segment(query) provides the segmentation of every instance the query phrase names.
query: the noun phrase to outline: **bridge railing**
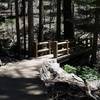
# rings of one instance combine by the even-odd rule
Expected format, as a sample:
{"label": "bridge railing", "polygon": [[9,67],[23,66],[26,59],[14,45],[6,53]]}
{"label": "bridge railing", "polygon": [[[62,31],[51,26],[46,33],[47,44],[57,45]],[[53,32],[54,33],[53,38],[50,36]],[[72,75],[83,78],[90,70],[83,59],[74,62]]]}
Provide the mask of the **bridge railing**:
{"label": "bridge railing", "polygon": [[34,45],[34,49],[33,52],[34,50],[34,55],[32,56],[37,57],[45,55],[51,54],[51,42],[50,41],[46,42],[38,42],[36,41],[32,44]]}
{"label": "bridge railing", "polygon": [[[69,56],[71,51],[71,49],[69,45],[71,43],[67,40],[62,42],[55,41],[51,42],[52,41],[44,42],[38,42],[36,41],[32,44],[34,44],[34,48],[33,53],[34,51],[34,57],[38,57],[46,55],[53,54],[53,58],[62,59],[63,59]],[[85,38],[87,39],[79,40],[78,41],[78,45],[79,45],[86,48],[92,47],[93,41],[93,39],[91,38]]]}
{"label": "bridge railing", "polygon": [[33,56],[36,57],[34,58],[46,55],[53,54],[53,58],[60,58],[61,56],[61,58],[69,55],[70,54],[69,49],[70,51],[69,45],[69,41],[67,40],[63,42],[54,41],[54,42],[49,41],[47,42],[39,42],[35,41],[33,44],[34,48],[33,53],[34,51],[33,55],[34,54]]}
{"label": "bridge railing", "polygon": [[54,58],[61,58],[65,56],[68,56],[70,54],[69,51],[70,50],[69,45],[69,41],[68,40],[63,42],[54,41],[52,47]]}
{"label": "bridge railing", "polygon": [[93,43],[93,38],[86,38],[84,39],[78,39],[77,43],[78,45],[86,48],[91,47],[92,47]]}

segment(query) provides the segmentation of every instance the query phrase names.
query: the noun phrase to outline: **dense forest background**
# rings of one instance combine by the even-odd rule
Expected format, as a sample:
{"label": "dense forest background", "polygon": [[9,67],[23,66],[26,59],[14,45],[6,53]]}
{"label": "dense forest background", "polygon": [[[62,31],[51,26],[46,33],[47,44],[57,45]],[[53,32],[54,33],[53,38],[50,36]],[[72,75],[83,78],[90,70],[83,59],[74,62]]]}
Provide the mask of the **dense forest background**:
{"label": "dense forest background", "polygon": [[0,0],[0,51],[0,55],[3,56],[12,56],[16,57],[20,55],[21,55],[22,58],[25,57],[31,56],[33,48],[32,43],[34,41],[50,41],[48,40],[56,41],[54,40],[62,41],[67,39],[73,42],[74,40],[74,44],[79,46],[81,41],[87,38],[92,38],[93,44],[93,58],[96,58],[97,44],[97,42],[99,34],[99,28],[100,20],[99,15],[100,17],[99,6],[99,1],[97,0],[69,0],[67,1],[63,0],[59,1],[55,0],[46,0],[48,1],[42,0],[32,0],[34,1],[28,0],[4,0]]}

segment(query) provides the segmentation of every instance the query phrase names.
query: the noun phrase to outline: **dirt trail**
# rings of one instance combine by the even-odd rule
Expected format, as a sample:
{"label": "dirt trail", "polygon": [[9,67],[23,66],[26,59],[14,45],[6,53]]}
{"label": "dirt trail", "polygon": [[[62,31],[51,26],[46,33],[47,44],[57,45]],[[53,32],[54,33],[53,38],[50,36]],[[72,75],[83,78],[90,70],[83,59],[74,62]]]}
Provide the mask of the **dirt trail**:
{"label": "dirt trail", "polygon": [[31,60],[24,60],[20,62],[12,63],[10,63],[5,66],[1,66],[0,69],[0,100],[49,100],[45,92],[45,88],[43,88],[43,84],[41,80],[39,78],[39,73],[38,71],[41,66],[42,62],[43,64],[44,59],[35,59]]}

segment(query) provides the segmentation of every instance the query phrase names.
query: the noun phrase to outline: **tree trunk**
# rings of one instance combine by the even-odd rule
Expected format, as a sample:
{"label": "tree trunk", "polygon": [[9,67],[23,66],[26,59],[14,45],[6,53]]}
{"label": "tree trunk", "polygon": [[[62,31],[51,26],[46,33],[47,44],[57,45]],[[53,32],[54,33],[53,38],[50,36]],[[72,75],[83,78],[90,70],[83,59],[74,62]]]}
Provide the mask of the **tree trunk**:
{"label": "tree trunk", "polygon": [[64,38],[67,39],[73,39],[74,35],[73,27],[72,18],[72,9],[71,11],[72,6],[71,8],[72,0],[64,0],[63,3],[63,8],[64,22]]}
{"label": "tree trunk", "polygon": [[100,28],[99,30],[100,20],[100,1],[98,0],[96,0],[96,8],[95,17],[95,21],[96,31],[94,32],[93,41],[92,55],[92,64],[95,64],[97,59],[96,56],[97,48],[98,36],[99,32]]}
{"label": "tree trunk", "polygon": [[43,0],[39,0],[39,31],[38,40],[39,42],[43,41]]}
{"label": "tree trunk", "polygon": [[29,53],[29,57],[33,57],[33,49],[34,51],[33,44],[34,40],[33,27],[33,0],[28,0],[28,45]]}
{"label": "tree trunk", "polygon": [[18,4],[18,0],[15,0],[15,8],[16,20],[16,28],[17,40],[17,50],[18,56],[20,56],[21,50],[20,49],[21,45],[20,41],[20,37],[19,24],[19,12],[18,7],[19,9]]}
{"label": "tree trunk", "polygon": [[23,28],[24,40],[24,57],[26,54],[26,33],[25,20],[26,12],[25,11],[26,5],[25,4],[25,0],[22,0],[22,7],[23,5],[22,11],[23,15],[22,13],[23,17]]}
{"label": "tree trunk", "polygon": [[61,0],[57,0],[57,29],[56,27],[57,31],[56,40],[58,40],[59,41],[61,37]]}

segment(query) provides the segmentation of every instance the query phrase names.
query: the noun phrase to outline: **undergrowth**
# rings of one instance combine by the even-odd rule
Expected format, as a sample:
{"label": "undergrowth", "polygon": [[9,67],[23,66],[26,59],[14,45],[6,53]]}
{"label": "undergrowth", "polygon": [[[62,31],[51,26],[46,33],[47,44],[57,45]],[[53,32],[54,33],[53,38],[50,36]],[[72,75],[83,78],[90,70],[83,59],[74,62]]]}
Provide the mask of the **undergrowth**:
{"label": "undergrowth", "polygon": [[79,67],[81,66],[75,67],[67,64],[65,65],[64,66],[64,70],[69,73],[74,73],[75,74],[81,78],[87,80],[99,80],[100,79],[100,75],[98,71],[97,72],[96,68],[91,68],[87,66],[85,66]]}

